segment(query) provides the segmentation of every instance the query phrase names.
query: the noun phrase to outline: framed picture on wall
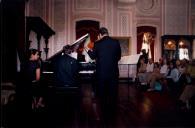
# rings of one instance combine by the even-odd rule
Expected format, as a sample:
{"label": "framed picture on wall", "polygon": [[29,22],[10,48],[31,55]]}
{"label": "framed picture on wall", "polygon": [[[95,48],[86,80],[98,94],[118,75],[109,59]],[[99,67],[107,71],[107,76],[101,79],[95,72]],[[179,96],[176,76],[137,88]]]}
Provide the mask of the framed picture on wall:
{"label": "framed picture on wall", "polygon": [[130,55],[131,51],[130,45],[131,47],[131,41],[130,43],[131,38],[129,37],[124,37],[120,36],[122,37],[118,36],[120,37],[111,37],[114,39],[118,40],[120,42],[121,50],[121,56],[126,56]]}

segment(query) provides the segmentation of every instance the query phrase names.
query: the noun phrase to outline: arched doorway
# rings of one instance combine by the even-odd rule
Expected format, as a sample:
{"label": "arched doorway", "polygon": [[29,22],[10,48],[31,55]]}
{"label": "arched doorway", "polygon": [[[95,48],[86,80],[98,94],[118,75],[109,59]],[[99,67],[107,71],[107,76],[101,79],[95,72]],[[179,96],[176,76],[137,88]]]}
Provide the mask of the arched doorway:
{"label": "arched doorway", "polygon": [[[94,44],[94,43],[97,39],[98,32],[100,25],[98,21],[86,20],[79,20],[81,21],[77,21],[76,24],[76,39],[77,39],[86,34],[89,33],[90,37],[90,43],[89,47],[91,47],[92,48]],[[80,61],[84,61],[84,58],[82,54],[83,48],[83,46],[81,45],[78,50],[77,53],[78,51],[78,60]]]}
{"label": "arched doorway", "polygon": [[156,36],[156,27],[148,26],[140,26],[138,27],[137,28],[137,51],[138,55],[140,53],[142,48],[143,48],[144,39],[145,35],[147,39],[148,37],[148,41],[150,48],[150,50],[149,51],[151,55],[150,57],[153,59],[154,59],[154,46],[155,40],[154,40]]}
{"label": "arched doorway", "polygon": [[100,26],[98,21],[86,20],[80,20],[82,21],[77,21],[76,24],[76,39],[77,39],[82,36],[86,34],[87,33],[91,34],[90,35],[91,42],[95,42],[93,41],[97,40],[97,36],[98,32]]}

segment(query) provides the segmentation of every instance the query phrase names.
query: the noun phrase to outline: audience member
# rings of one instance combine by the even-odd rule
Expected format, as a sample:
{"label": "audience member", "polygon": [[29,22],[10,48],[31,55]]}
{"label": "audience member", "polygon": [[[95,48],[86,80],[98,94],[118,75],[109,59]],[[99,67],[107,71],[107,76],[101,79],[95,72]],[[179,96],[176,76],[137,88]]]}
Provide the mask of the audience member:
{"label": "audience member", "polygon": [[193,85],[186,85],[184,89],[179,98],[180,102],[181,100],[182,106],[180,106],[185,108],[183,109],[187,108],[185,109],[190,109],[191,105],[190,107],[190,100],[194,95],[195,97],[195,86]]}
{"label": "audience member", "polygon": [[146,74],[146,66],[147,66],[145,62],[143,61],[146,59],[142,58],[141,57],[139,64],[140,62],[140,66],[138,67],[138,71],[137,76],[139,80],[140,83],[142,84],[146,84],[147,83]]}
{"label": "audience member", "polygon": [[181,87],[179,83],[180,73],[176,65],[176,60],[175,62],[174,60],[170,62],[170,68],[167,75],[166,74],[167,86],[168,87],[171,93],[174,97],[178,97],[178,96],[180,92]]}
{"label": "audience member", "polygon": [[166,60],[165,58],[162,62],[162,64],[160,66],[160,75],[161,73],[164,77],[168,71],[168,65]]}
{"label": "audience member", "polygon": [[148,73],[152,73],[154,68],[154,64],[152,59],[151,57],[148,61],[146,69],[147,74]]}
{"label": "audience member", "polygon": [[152,91],[155,90],[155,81],[156,83],[158,79],[159,80],[164,77],[162,76],[164,75],[160,74],[160,66],[158,62],[155,62],[154,65],[154,69],[152,73],[150,74],[149,74],[148,78],[148,82],[150,86],[150,89],[149,87],[148,91]]}

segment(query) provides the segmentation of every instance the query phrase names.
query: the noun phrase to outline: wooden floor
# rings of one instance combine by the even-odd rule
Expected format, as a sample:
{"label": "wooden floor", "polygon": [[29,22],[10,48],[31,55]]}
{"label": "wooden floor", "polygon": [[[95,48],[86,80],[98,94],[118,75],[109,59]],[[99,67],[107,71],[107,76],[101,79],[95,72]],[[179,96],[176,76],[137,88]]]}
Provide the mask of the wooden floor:
{"label": "wooden floor", "polygon": [[133,84],[119,84],[119,91],[118,106],[117,113],[115,122],[111,121],[107,123],[102,123],[101,119],[98,119],[98,108],[92,97],[93,97],[92,88],[90,84],[83,84],[81,87],[82,93],[77,97],[65,95],[51,96],[46,108],[42,110],[38,110],[33,112],[32,127],[55,128],[108,128],[118,128],[151,127],[195,127],[195,116],[194,112],[190,111],[181,111],[177,109],[176,102],[174,98],[170,96],[168,92],[148,92],[141,88],[139,88]]}

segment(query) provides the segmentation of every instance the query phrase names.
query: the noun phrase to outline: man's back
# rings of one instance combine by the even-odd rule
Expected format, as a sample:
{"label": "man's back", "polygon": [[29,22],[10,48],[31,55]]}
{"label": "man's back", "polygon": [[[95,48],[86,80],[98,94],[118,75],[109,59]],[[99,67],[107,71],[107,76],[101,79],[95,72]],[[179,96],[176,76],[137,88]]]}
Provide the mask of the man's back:
{"label": "man's back", "polygon": [[96,54],[97,58],[96,62],[97,64],[97,74],[101,76],[102,77],[111,77],[118,76],[118,61],[120,60],[121,56],[121,50],[119,42],[116,40],[111,39],[111,38],[107,36],[102,39],[103,40],[98,41],[95,45]]}

